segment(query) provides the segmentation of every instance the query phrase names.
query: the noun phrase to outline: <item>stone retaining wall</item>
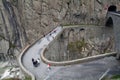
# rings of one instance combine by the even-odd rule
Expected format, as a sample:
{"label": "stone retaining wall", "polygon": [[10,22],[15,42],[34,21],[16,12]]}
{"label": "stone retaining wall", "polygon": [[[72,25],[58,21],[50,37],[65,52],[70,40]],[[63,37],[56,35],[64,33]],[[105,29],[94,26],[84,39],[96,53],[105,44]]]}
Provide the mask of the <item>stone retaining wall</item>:
{"label": "stone retaining wall", "polygon": [[[82,58],[82,59],[75,59],[75,60],[70,60],[70,61],[60,61],[60,62],[57,62],[57,61],[51,61],[51,60],[48,60],[48,57],[47,56],[48,55],[47,53],[49,53],[51,56],[52,54],[49,53],[49,50],[50,50],[51,46],[55,43],[55,40],[57,40],[58,37],[60,36],[61,33],[63,33],[63,32],[60,33],[54,39],[51,43],[49,43],[49,45],[47,47],[43,49],[42,52],[40,56],[41,56],[41,59],[47,64],[51,64],[52,66],[65,66],[65,65],[72,65],[72,64],[83,63],[83,62],[88,62],[88,61],[96,60],[96,59],[100,59],[100,58],[109,57],[109,56],[115,56],[116,55],[116,52],[111,52],[111,53],[105,53],[106,54],[96,55],[96,56],[86,57],[86,58]],[[55,50],[55,49],[52,49]],[[46,54],[47,54],[47,55]],[[47,57],[47,58],[46,58]]]}
{"label": "stone retaining wall", "polygon": [[[44,56],[49,60],[54,61],[59,61],[57,62],[63,61],[67,61],[71,60],[78,59],[85,57],[89,57],[87,56],[86,56],[88,52],[87,51],[85,52],[84,50],[84,53],[74,52],[68,52],[67,45],[71,42],[77,41],[78,39],[78,41],[82,39],[83,37],[86,43],[87,41],[87,44],[93,45],[95,44],[92,44],[93,41],[96,45],[97,46],[93,46],[97,48],[96,49],[100,47],[98,45],[97,47],[98,43],[100,45],[103,43],[107,42],[108,39],[108,43],[110,38],[113,40],[111,41],[113,42],[109,41],[112,43],[112,49],[110,49],[114,51],[114,43],[113,32],[113,28],[104,27],[98,26],[77,26],[75,27],[66,28],[60,33],[62,34],[57,35],[54,40],[54,41],[51,42],[48,46]],[[97,51],[95,52],[94,50],[91,55],[92,56],[97,55],[99,54],[103,54],[99,52],[102,52],[102,49],[101,51],[99,50]],[[80,31],[80,29],[85,29],[84,31]],[[91,41],[91,44],[90,42]],[[84,56],[81,56],[82,55]]]}

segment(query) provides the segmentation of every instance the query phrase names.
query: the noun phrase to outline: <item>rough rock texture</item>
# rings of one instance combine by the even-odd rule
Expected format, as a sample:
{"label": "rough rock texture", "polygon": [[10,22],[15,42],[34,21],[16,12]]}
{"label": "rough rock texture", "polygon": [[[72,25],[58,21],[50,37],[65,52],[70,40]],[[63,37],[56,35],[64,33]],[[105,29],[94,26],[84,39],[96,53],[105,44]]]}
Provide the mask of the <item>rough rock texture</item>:
{"label": "rough rock texture", "polygon": [[21,24],[20,18],[19,14],[20,15],[18,11],[17,7],[13,6],[12,2],[10,2],[6,0],[0,0],[0,45],[1,43],[0,48],[1,48],[0,53],[4,53],[9,55],[13,55],[13,53],[17,53],[16,55],[21,52],[22,47],[24,47],[26,43],[27,37],[26,38],[26,33],[24,28]]}
{"label": "rough rock texture", "polygon": [[26,32],[30,41],[33,41],[38,38],[45,34],[51,30],[58,25],[63,25],[80,24],[91,24],[104,25],[106,15],[108,7],[111,5],[115,5],[119,6],[119,0],[85,0],[22,0],[23,10],[22,8],[24,19],[25,17],[24,21]]}
{"label": "rough rock texture", "polygon": [[[0,0],[0,45],[1,43],[0,48],[0,53],[9,53],[16,53],[17,50],[18,54],[22,48],[26,46],[27,43],[30,43],[36,40],[46,34],[51,30],[57,26],[62,24],[62,25],[81,24],[91,24],[104,25],[105,16],[108,8],[111,5],[116,5],[119,9],[119,0]],[[6,48],[2,49],[3,45],[7,45]]]}

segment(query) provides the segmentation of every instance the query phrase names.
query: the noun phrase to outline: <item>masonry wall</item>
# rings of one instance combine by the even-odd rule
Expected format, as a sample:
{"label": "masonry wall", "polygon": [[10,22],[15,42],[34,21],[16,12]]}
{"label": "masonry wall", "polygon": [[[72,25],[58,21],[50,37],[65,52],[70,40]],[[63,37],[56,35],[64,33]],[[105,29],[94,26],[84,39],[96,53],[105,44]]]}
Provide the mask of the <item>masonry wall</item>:
{"label": "masonry wall", "polygon": [[119,57],[120,55],[120,33],[119,35],[120,31],[120,14],[116,14],[116,13],[109,12],[107,15],[107,18],[111,17],[113,21],[114,34],[115,38],[115,48],[118,54],[117,57]]}
{"label": "masonry wall", "polygon": [[[77,27],[71,29],[74,29],[74,32],[71,32],[69,36],[68,33],[70,32],[71,28],[68,28],[64,30],[62,34],[51,43],[47,49],[46,54],[45,52],[45,57],[50,60],[55,61],[64,61],[77,59],[85,57],[87,57],[87,55],[90,56],[97,55],[103,53],[99,49],[100,47],[98,46],[101,46],[101,44],[106,44],[105,47],[108,43],[110,38],[113,40],[110,41],[112,45],[111,51],[114,51],[114,43],[113,32],[113,28],[106,27],[90,26],[92,27],[88,26],[90,27],[86,26],[88,27],[81,26],[83,27]],[[90,55],[87,54],[90,52],[91,48],[81,52],[82,53],[76,52],[69,52],[71,51],[67,49],[67,45],[71,42],[74,42],[74,40],[80,40],[83,38],[83,36],[86,42],[93,45],[94,48],[95,46],[97,50],[98,47],[98,50],[98,51],[93,50],[90,54]],[[83,31],[79,32],[79,30],[82,28],[86,29],[84,30],[86,31]],[[94,45],[93,44],[92,42],[91,44],[92,40],[94,43]]]}

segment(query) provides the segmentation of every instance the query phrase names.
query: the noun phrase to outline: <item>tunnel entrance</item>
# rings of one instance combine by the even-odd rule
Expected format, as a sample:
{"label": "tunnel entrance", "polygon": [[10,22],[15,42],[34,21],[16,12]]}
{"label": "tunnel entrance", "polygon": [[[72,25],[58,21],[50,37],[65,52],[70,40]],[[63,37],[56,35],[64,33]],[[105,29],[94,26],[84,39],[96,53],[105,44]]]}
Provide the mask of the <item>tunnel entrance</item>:
{"label": "tunnel entrance", "polygon": [[117,9],[118,8],[114,5],[112,5],[108,7],[108,11],[110,11],[115,12]]}
{"label": "tunnel entrance", "polygon": [[111,17],[109,17],[106,22],[105,26],[108,27],[113,27],[113,21]]}

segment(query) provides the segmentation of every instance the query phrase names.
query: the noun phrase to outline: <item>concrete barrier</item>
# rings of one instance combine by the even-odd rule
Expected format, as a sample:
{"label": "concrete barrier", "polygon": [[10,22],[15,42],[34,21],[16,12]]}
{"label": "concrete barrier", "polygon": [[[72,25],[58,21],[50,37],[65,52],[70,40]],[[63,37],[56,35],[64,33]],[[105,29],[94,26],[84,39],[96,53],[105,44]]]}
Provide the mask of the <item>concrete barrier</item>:
{"label": "concrete barrier", "polygon": [[22,58],[24,54],[31,46],[29,45],[26,47],[25,48],[21,53],[18,59],[19,64],[21,69],[27,74],[31,76],[32,80],[35,80],[35,77],[32,73],[25,69],[22,63]]}
{"label": "concrete barrier", "polygon": [[53,66],[63,66],[76,64],[80,63],[87,62],[99,59],[106,57],[113,56],[117,55],[116,54],[116,52],[108,53],[103,54],[89,57],[78,59],[68,61],[64,61],[60,62],[51,61],[44,57],[45,53],[47,49],[48,48],[45,48],[41,55],[41,58],[43,61],[44,62],[47,64],[51,64]]}

